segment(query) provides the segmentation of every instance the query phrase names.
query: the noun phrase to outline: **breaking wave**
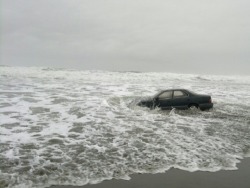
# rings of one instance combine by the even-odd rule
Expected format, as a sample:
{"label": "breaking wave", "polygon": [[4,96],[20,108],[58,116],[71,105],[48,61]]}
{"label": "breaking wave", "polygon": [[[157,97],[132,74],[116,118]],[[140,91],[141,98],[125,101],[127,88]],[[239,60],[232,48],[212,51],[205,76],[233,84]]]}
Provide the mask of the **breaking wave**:
{"label": "breaking wave", "polygon": [[[153,173],[164,172],[171,168],[177,168],[189,171],[204,171],[233,170],[240,159],[250,156],[250,93],[250,77],[238,77],[206,76],[160,73],[107,72],[99,71],[75,71],[34,68],[1,67],[0,72],[0,186],[17,187],[45,187],[51,185],[83,185],[89,183],[97,183],[111,178],[124,179],[129,179],[129,175],[136,173]],[[158,90],[177,87],[189,89],[201,93],[211,94],[214,104],[214,109],[204,112],[197,110],[181,110],[162,111],[158,109],[150,110],[136,105],[141,98],[154,95]]]}

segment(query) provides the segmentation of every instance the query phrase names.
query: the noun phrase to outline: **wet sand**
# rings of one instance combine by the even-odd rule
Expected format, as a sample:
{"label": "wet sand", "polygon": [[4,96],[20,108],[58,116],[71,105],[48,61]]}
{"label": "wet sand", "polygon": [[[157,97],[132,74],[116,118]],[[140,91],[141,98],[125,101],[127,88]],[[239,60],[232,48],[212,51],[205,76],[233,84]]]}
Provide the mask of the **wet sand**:
{"label": "wet sand", "polygon": [[153,174],[140,174],[132,175],[130,181],[124,180],[108,180],[98,184],[90,184],[83,186],[51,186],[51,188],[162,188],[166,187],[173,188],[237,188],[250,188],[250,158],[246,158],[237,164],[238,170],[228,171],[223,170],[216,172],[203,172],[199,171],[195,172],[189,172],[177,169],[171,169],[165,173]]}

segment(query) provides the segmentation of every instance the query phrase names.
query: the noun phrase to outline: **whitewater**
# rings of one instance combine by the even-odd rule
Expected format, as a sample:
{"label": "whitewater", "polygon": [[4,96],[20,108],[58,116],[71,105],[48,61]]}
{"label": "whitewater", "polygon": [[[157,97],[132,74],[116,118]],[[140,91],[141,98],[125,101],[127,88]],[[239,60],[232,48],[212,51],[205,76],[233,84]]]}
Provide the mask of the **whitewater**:
{"label": "whitewater", "polygon": [[[8,67],[0,66],[0,187],[27,188],[31,187],[42,188],[52,185],[84,185],[90,183],[98,183],[104,180],[115,179],[129,179],[130,174],[143,173],[161,173],[173,168],[189,171],[202,171],[237,170],[236,164],[242,159],[250,156],[250,76],[226,76],[162,73],[157,73],[94,71],[87,71],[47,68],[23,67]],[[191,110],[180,110],[162,111],[158,109],[152,110],[137,106],[136,102],[145,97],[152,96],[161,89],[184,88],[198,93],[211,95],[215,107],[209,111]]]}

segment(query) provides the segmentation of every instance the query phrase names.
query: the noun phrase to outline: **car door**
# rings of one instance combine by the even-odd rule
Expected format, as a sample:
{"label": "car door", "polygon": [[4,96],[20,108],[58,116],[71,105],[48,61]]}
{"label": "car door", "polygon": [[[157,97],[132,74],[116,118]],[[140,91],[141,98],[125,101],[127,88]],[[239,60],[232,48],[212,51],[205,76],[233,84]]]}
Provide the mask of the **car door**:
{"label": "car door", "polygon": [[156,106],[157,106],[164,110],[165,109],[171,109],[172,107],[171,108],[172,103],[173,91],[165,91],[159,95],[156,99]]}
{"label": "car door", "polygon": [[180,90],[176,90],[173,92],[172,107],[182,109],[188,108],[189,102],[190,104],[190,99],[188,94],[185,92]]}

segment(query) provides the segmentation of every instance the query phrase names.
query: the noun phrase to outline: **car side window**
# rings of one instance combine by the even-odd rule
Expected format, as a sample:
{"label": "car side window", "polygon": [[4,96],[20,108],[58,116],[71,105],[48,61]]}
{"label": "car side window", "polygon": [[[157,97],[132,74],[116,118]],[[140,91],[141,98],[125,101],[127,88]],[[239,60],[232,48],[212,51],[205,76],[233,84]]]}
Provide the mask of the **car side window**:
{"label": "car side window", "polygon": [[172,97],[172,91],[165,91],[167,92],[162,92],[164,93],[160,94],[158,98],[160,99],[158,100],[171,99]]}
{"label": "car side window", "polygon": [[181,91],[174,91],[174,98],[184,97],[188,96],[185,92]]}

